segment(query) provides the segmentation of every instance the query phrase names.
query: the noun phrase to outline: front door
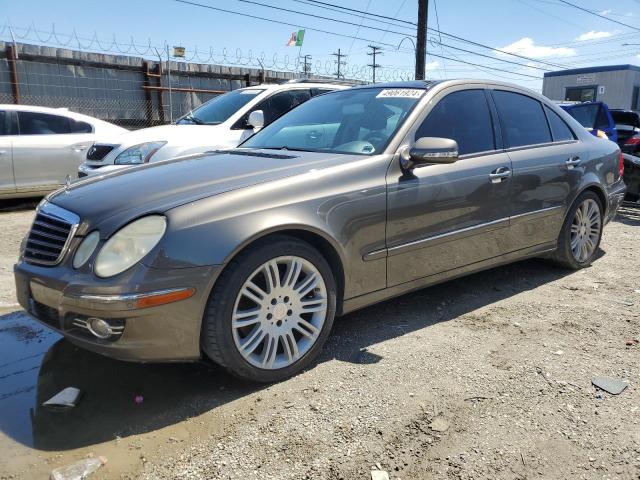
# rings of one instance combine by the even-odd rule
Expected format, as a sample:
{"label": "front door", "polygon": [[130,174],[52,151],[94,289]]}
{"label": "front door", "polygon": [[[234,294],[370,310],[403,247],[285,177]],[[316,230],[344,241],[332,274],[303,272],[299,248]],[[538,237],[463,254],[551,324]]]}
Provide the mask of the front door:
{"label": "front door", "polygon": [[387,283],[391,286],[454,269],[500,255],[511,248],[508,243],[511,179],[511,160],[501,148],[499,137],[494,130],[495,116],[491,113],[488,96],[483,88],[469,89],[454,88],[446,90],[433,100],[434,106],[419,126],[410,143],[421,137],[438,137],[454,139],[458,142],[460,156],[458,161],[452,164],[430,165],[415,169],[410,173],[402,173],[393,165],[388,176],[388,218],[387,231],[388,265]]}

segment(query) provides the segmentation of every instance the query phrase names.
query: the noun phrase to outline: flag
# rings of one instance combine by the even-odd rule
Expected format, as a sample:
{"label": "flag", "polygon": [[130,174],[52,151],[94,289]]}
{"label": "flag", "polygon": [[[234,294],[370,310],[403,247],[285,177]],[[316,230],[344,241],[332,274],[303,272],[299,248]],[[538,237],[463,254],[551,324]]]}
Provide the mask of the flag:
{"label": "flag", "polygon": [[289,40],[286,45],[287,46],[298,46],[298,47],[302,46],[304,38],[305,30],[299,30],[296,32],[292,32]]}

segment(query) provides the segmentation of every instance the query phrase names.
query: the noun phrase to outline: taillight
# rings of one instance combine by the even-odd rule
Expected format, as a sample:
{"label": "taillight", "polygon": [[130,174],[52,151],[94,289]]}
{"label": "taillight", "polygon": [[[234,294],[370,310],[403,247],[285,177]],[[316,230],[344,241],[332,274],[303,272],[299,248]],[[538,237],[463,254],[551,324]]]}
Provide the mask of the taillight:
{"label": "taillight", "polygon": [[640,137],[638,136],[632,136],[634,137],[630,137],[625,143],[626,146],[629,146],[640,145]]}
{"label": "taillight", "polygon": [[624,173],[624,157],[622,152],[620,152],[619,155],[619,173],[620,177],[622,177]]}

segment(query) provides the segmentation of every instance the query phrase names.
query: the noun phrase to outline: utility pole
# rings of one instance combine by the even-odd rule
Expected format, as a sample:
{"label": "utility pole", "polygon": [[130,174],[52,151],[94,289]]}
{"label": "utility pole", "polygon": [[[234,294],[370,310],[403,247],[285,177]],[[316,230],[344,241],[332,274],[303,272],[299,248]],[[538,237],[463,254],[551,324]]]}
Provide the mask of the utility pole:
{"label": "utility pole", "polygon": [[302,73],[308,77],[310,73],[311,69],[311,65],[309,61],[310,60],[312,59],[311,55],[308,55],[308,54],[303,56],[304,60]]}
{"label": "utility pole", "polygon": [[333,74],[336,75],[337,79],[344,78],[344,76],[341,72],[341,66],[346,65],[346,62],[341,60],[342,58],[346,58],[348,56],[344,54],[341,54],[341,49],[339,48],[337,53],[334,52],[332,55],[337,57],[336,63],[337,65],[337,72]]}
{"label": "utility pole", "polygon": [[428,17],[428,0],[418,0],[418,11],[417,34],[416,56],[415,67],[415,80],[425,80],[425,74],[426,48]]}
{"label": "utility pole", "polygon": [[376,56],[378,55],[382,55],[381,50],[381,48],[373,45],[368,45],[368,46],[372,51],[366,55],[372,56],[372,63],[367,65],[368,66],[372,68],[372,83],[376,83],[376,70],[377,68],[381,68],[381,65],[377,64],[376,61]]}

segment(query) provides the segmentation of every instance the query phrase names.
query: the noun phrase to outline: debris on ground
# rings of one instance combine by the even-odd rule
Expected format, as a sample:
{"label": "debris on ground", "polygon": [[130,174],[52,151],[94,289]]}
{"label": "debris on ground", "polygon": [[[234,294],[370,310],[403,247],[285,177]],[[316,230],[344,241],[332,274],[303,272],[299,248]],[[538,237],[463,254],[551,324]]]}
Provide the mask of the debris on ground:
{"label": "debris on ground", "polygon": [[635,339],[626,339],[625,341],[625,345],[628,346],[632,346],[636,345],[640,342],[639,340],[634,338]]}
{"label": "debris on ground", "polygon": [[620,380],[607,377],[596,377],[592,379],[592,384],[598,388],[607,392],[616,396],[626,389],[629,384],[627,382]]}
{"label": "debris on ground", "polygon": [[439,432],[444,432],[449,429],[449,424],[446,420],[441,417],[438,417],[432,421],[429,425],[429,428],[434,431]]}
{"label": "debris on ground", "polygon": [[42,404],[43,406],[52,409],[67,409],[72,408],[76,406],[80,398],[81,392],[78,388],[74,387],[67,387]]}
{"label": "debris on ground", "polygon": [[383,470],[372,470],[371,473],[371,480],[389,480],[389,476],[387,472]]}
{"label": "debris on ground", "polygon": [[96,457],[94,458],[88,458],[73,464],[55,469],[51,473],[50,480],[83,480],[107,463],[107,459],[104,457]]}
{"label": "debris on ground", "polygon": [[144,401],[144,397],[141,395],[136,395],[134,398],[134,403],[138,404],[142,404]]}

